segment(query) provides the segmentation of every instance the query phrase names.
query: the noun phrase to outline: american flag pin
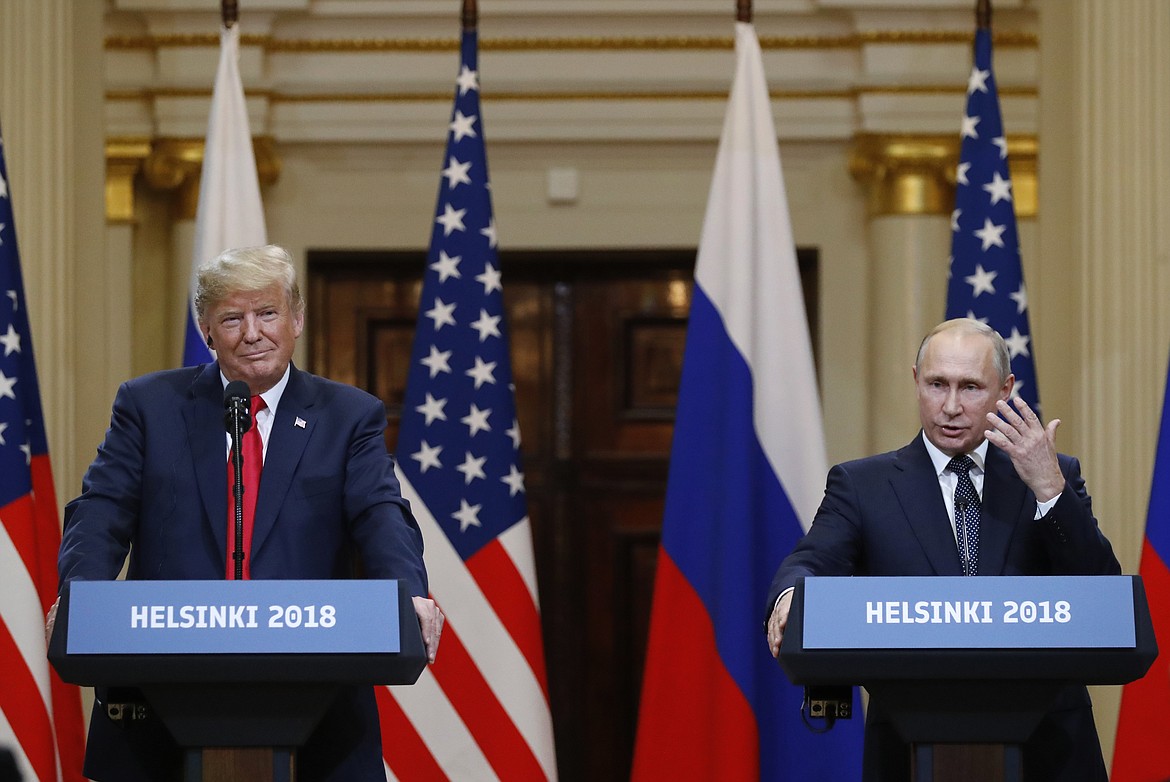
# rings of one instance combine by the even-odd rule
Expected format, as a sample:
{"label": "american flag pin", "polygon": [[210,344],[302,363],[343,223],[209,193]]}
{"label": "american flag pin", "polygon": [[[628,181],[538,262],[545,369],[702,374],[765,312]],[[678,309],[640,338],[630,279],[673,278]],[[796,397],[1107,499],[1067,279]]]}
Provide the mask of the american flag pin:
{"label": "american flag pin", "polygon": [[294,424],[297,428],[306,429],[306,421],[298,416],[295,420]]}

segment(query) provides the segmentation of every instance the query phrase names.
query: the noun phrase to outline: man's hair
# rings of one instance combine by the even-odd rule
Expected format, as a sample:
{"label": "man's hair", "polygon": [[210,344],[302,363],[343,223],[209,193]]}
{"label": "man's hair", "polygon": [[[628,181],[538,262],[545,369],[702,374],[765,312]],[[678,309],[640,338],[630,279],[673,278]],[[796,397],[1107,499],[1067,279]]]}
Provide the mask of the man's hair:
{"label": "man's hair", "polygon": [[986,338],[991,342],[993,351],[993,363],[998,374],[1000,383],[1005,383],[1011,372],[1009,350],[1004,340],[1000,334],[988,325],[972,318],[958,318],[945,321],[936,326],[925,336],[920,345],[915,362],[916,370],[920,367],[927,345],[935,335],[948,331],[957,330],[967,334],[982,336]]}
{"label": "man's hair", "polygon": [[305,304],[297,282],[296,270],[288,251],[276,245],[228,249],[198,269],[195,302],[196,315],[200,323],[204,323],[210,309],[230,296],[242,292],[260,291],[276,283],[282,286],[291,312],[295,317],[304,313]]}

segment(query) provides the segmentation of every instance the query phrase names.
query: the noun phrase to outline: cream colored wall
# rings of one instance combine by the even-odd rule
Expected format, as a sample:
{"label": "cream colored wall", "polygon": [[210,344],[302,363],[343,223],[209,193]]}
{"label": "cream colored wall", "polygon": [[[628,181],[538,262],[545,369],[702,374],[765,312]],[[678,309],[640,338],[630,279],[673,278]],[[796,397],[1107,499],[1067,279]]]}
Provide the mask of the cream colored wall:
{"label": "cream colored wall", "polygon": [[[1096,512],[1127,573],[1137,572],[1164,393],[1170,330],[1170,238],[1165,227],[1170,197],[1170,160],[1163,142],[1170,119],[1170,54],[1163,43],[1170,32],[1170,6],[1159,0],[1118,0],[1105,5],[1087,0],[1046,0],[1040,7],[1042,47],[1041,114],[1043,188],[1039,270],[1036,279],[1037,339],[1055,347],[1056,365],[1040,366],[1047,402],[1068,416],[1061,439],[1083,457]],[[1110,756],[1120,688],[1109,687],[1094,692],[1103,743]]]}
{"label": "cream colored wall", "polygon": [[102,9],[100,4],[53,0],[13,0],[0,5],[0,112],[27,299],[50,449],[59,501],[71,496],[79,485],[82,470],[93,456],[87,445],[101,435],[115,378],[129,370],[127,344],[130,313],[125,306],[124,264],[107,263],[103,192],[104,187],[102,49]]}

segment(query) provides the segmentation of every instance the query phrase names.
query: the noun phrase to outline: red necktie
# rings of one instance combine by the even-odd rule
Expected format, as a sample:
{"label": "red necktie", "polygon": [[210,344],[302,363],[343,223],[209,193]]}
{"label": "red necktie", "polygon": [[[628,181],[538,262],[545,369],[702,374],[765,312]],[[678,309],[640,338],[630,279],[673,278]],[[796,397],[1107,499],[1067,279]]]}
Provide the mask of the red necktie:
{"label": "red necktie", "polygon": [[[263,462],[263,444],[257,421],[257,413],[266,407],[266,403],[260,395],[251,396],[250,403],[252,425],[243,436],[242,452],[243,464],[242,470],[244,487],[243,502],[243,579],[250,579],[251,544],[257,498]],[[226,578],[233,581],[235,574],[235,564],[232,556],[235,546],[235,501],[233,490],[235,479],[234,460],[230,457],[227,464],[228,494],[228,521]]]}

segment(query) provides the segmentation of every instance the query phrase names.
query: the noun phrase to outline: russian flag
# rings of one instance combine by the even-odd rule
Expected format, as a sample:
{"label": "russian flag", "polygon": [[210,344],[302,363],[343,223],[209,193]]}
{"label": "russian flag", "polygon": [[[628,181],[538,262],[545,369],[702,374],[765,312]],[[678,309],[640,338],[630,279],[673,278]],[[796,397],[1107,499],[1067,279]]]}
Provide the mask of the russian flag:
{"label": "russian flag", "polygon": [[800,719],[802,689],[789,684],[766,646],[763,605],[774,570],[810,524],[824,485],[826,458],[812,355],[769,98],[758,40],[751,23],[736,23],[736,68],[699,247],[659,553],[632,779],[636,782],[671,779],[708,780],[836,780],[861,778],[861,720],[843,722],[827,734],[813,734]]}
{"label": "russian flag", "polygon": [[238,64],[240,28],[238,23],[221,29],[221,50],[214,86],[203,157],[188,296],[188,310],[185,323],[183,366],[193,366],[212,362],[212,356],[198,327],[194,306],[197,269],[225,250],[267,244],[266,227],[244,92]]}
{"label": "russian flag", "polygon": [[1168,380],[1153,474],[1147,521],[1139,572],[1144,583],[1156,637],[1161,652],[1143,678],[1127,685],[1123,689],[1111,774],[1111,782],[1163,782],[1170,778],[1170,745],[1166,741],[1167,716],[1170,712],[1170,656],[1165,651],[1170,648],[1170,511],[1170,380]]}

